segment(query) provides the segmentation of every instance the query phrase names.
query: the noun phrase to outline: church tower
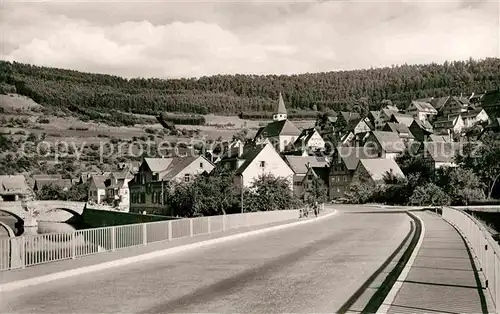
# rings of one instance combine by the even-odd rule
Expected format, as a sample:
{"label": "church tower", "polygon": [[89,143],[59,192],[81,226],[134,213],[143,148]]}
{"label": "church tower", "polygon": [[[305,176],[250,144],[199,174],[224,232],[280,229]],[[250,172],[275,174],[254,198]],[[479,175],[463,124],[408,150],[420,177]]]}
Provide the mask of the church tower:
{"label": "church tower", "polygon": [[273,121],[278,121],[287,120],[287,111],[284,102],[281,92],[279,94],[278,106],[277,110],[273,115]]}

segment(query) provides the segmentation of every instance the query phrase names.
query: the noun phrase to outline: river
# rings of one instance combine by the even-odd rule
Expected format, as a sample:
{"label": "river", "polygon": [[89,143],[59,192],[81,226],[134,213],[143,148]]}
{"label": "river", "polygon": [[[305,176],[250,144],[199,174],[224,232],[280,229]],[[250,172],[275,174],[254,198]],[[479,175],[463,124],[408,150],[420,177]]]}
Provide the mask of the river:
{"label": "river", "polygon": [[[25,228],[22,235],[33,235],[51,233],[61,233],[72,232],[76,230],[82,229],[85,227],[69,224],[70,223],[50,222],[38,222],[38,227]],[[15,217],[7,216],[0,216],[0,220],[6,224],[10,227],[16,232],[17,232],[15,225],[16,221]],[[0,228],[0,238],[4,238],[8,236],[4,228]]]}

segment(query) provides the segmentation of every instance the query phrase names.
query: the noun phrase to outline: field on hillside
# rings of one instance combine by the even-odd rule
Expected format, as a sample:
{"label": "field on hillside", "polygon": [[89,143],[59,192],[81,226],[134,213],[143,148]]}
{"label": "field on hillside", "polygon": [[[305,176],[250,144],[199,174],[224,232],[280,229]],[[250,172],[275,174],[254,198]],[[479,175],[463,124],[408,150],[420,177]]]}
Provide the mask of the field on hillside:
{"label": "field on hillside", "polygon": [[[76,143],[98,143],[108,138],[115,138],[126,141],[142,137],[148,137],[155,131],[157,141],[174,141],[189,140],[190,136],[171,136],[163,134],[163,127],[158,123],[143,125],[138,124],[131,127],[123,127],[110,126],[104,123],[96,123],[92,121],[83,121],[74,116],[68,115],[61,112],[44,112],[44,107],[26,97],[15,94],[0,95],[0,108],[3,108],[3,118],[0,131],[5,134],[20,135],[27,132],[39,135],[46,133],[46,141],[72,141]],[[266,125],[269,121],[244,120],[236,116],[219,116],[211,114],[205,115],[206,125],[176,125],[176,129],[195,130],[200,130],[195,139],[216,139],[220,137],[225,140],[230,140],[235,133],[245,128],[249,130],[249,136],[254,136],[259,127]],[[298,128],[307,128],[314,125],[314,121],[293,121]],[[143,115],[136,115],[144,118],[156,120],[155,116]]]}

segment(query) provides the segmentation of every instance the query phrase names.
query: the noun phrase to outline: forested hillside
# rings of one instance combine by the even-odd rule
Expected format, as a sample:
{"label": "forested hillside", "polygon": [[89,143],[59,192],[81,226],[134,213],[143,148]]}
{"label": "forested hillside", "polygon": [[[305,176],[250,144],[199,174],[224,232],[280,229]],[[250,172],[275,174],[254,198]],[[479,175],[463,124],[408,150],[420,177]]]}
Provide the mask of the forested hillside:
{"label": "forested hillside", "polygon": [[71,106],[103,112],[114,110],[138,113],[155,114],[159,112],[175,112],[232,114],[272,111],[279,91],[282,92],[288,107],[303,110],[317,109],[350,110],[358,110],[362,107],[378,108],[381,101],[386,99],[403,108],[407,106],[410,100],[426,97],[475,92],[498,88],[500,84],[500,58],[490,58],[483,60],[473,60],[423,65],[406,65],[388,68],[305,74],[288,76],[284,75],[223,75],[186,79],[126,79],[115,76],[89,73],[0,61],[0,88],[3,93],[14,92],[27,96],[42,104],[70,108]]}

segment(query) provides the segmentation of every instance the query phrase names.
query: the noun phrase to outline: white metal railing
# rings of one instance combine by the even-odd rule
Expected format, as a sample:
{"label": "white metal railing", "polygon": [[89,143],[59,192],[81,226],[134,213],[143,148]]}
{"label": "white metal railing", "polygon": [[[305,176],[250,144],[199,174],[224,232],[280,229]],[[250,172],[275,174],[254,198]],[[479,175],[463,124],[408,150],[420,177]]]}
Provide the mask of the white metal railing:
{"label": "white metal railing", "polygon": [[500,313],[500,246],[493,238],[483,225],[472,216],[465,212],[459,209],[444,207],[442,210],[442,217],[456,227],[457,227],[467,241],[471,252],[477,259],[486,280],[486,287],[489,290],[496,308],[496,313]]}
{"label": "white metal railing", "polygon": [[53,233],[0,239],[0,271],[26,267],[35,265],[80,257],[93,254],[144,245],[160,241],[169,241],[176,239],[226,231],[239,228],[266,224],[299,218],[299,210],[282,210],[280,211],[258,212],[192,218],[145,223],[77,230],[69,233]]}

